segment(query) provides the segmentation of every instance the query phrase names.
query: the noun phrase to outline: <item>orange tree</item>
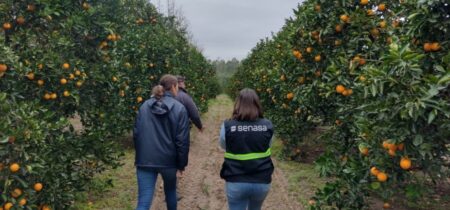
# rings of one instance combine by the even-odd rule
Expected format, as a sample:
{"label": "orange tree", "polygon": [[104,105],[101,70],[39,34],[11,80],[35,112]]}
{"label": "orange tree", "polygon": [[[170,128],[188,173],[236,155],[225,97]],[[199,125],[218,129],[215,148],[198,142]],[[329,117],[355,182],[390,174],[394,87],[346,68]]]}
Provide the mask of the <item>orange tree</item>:
{"label": "orange tree", "polygon": [[[345,208],[358,209],[365,208],[367,195],[379,194],[388,207],[392,194],[401,193],[412,199],[419,198],[423,192],[416,174],[422,172],[435,181],[446,176],[444,158],[448,156],[449,130],[449,53],[449,6],[443,1],[311,1],[303,2],[295,12],[295,17],[287,21],[285,27],[271,40],[262,41],[245,61],[235,78],[234,89],[248,86],[256,88],[269,87],[272,93],[260,93],[266,108],[283,135],[296,132],[296,128],[303,126],[327,126],[328,130],[323,136],[328,146],[326,153],[316,161],[322,175],[336,178],[316,193],[313,210],[329,205],[341,209]],[[300,151],[296,149],[300,138],[285,136],[283,141],[287,142],[288,157]],[[269,73],[266,78],[258,72]],[[283,121],[280,117],[293,120]],[[303,129],[298,135],[304,136]]]}
{"label": "orange tree", "polygon": [[[106,167],[117,166],[121,151],[118,146],[117,138],[127,133],[133,124],[136,108],[148,97],[150,88],[157,83],[160,76],[166,73],[181,74],[189,78],[188,84],[194,99],[204,112],[206,108],[206,101],[217,93],[218,87],[212,67],[199,51],[189,43],[185,33],[172,17],[165,17],[157,12],[154,6],[143,0],[66,1],[18,1],[8,0],[0,2],[0,20],[2,27],[0,37],[0,94],[2,115],[0,137],[0,206],[4,209],[17,208],[64,209],[71,205],[75,191],[83,190],[94,174],[103,171]],[[68,120],[72,118],[80,118],[83,129],[76,131]]]}

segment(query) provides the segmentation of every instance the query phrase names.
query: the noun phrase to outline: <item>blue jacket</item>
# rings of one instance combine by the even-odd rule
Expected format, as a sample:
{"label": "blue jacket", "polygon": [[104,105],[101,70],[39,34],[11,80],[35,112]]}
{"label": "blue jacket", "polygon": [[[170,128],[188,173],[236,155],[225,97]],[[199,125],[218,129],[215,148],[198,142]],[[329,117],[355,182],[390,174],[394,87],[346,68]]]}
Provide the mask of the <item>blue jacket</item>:
{"label": "blue jacket", "polygon": [[140,108],[136,120],[133,135],[134,144],[136,153],[135,160],[135,165],[139,167],[168,168],[176,168],[179,170],[184,170],[188,163],[189,143],[189,121],[187,112],[185,108],[181,103],[174,99],[170,93],[166,92],[164,96],[159,101],[153,97],[143,103]]}

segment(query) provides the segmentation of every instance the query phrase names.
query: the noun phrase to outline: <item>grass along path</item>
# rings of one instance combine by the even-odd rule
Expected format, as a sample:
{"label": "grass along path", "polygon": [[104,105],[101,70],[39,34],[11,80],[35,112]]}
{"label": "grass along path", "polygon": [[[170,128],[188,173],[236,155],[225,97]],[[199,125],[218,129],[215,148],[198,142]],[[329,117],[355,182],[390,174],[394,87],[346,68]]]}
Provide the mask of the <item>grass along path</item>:
{"label": "grass along path", "polygon": [[[226,196],[224,188],[225,181],[220,178],[219,174],[223,158],[223,152],[218,145],[219,128],[222,121],[230,117],[232,112],[233,101],[227,95],[220,95],[214,100],[210,101],[209,112],[203,115],[202,119],[206,129],[203,133],[199,133],[196,128],[192,129],[191,144],[189,164],[182,179],[179,183],[179,192],[182,198],[179,202],[179,210],[227,210]],[[123,158],[123,166],[117,169],[107,171],[96,177],[88,193],[83,193],[79,195],[73,209],[87,210],[120,209],[126,210],[135,208],[137,196],[137,187],[134,164],[134,150],[128,150]],[[274,161],[276,169],[273,177],[272,188],[264,204],[263,210],[303,210],[316,186],[315,182],[307,178],[313,173],[313,167],[309,166],[298,168],[285,162]],[[160,179],[159,177],[152,210],[160,210],[165,209],[164,196]],[[290,176],[285,176],[282,168],[289,172]]]}

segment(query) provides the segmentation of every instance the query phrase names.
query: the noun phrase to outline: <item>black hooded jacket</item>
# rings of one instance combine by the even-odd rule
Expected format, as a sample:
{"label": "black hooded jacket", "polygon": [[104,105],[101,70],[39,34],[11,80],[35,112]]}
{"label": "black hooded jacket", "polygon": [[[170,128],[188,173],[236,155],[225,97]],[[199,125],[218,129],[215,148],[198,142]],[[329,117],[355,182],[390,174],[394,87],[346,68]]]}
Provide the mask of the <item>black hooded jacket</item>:
{"label": "black hooded jacket", "polygon": [[139,110],[135,124],[133,135],[134,144],[136,153],[135,160],[135,165],[139,167],[168,168],[176,168],[182,171],[187,166],[189,149],[189,121],[187,112],[185,108],[181,103],[174,99],[170,93],[167,91],[160,101],[153,97],[143,103]]}

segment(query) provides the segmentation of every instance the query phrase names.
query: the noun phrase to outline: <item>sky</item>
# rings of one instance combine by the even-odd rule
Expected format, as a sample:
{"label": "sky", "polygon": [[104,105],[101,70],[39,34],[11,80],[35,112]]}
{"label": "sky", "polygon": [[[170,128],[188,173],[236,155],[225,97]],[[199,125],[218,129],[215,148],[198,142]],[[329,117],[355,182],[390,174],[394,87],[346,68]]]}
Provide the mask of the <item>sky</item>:
{"label": "sky", "polygon": [[[241,60],[245,58],[260,39],[271,36],[272,32],[277,33],[285,23],[285,19],[293,16],[293,11],[301,0],[169,0],[174,3],[177,11],[184,16],[193,40],[194,44],[199,47],[207,58],[212,60],[219,59],[230,60],[234,58]],[[151,0],[159,9],[162,13],[167,13],[167,0]]]}

